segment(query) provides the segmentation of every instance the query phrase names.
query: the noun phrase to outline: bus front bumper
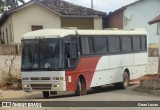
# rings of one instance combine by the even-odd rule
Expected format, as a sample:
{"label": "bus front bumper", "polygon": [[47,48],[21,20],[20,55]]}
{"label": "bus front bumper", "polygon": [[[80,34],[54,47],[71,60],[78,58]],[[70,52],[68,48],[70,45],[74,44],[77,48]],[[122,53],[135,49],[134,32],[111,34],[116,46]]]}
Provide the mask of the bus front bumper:
{"label": "bus front bumper", "polygon": [[22,82],[22,86],[24,91],[26,92],[39,91],[66,91],[66,82],[64,81],[58,81],[56,82]]}

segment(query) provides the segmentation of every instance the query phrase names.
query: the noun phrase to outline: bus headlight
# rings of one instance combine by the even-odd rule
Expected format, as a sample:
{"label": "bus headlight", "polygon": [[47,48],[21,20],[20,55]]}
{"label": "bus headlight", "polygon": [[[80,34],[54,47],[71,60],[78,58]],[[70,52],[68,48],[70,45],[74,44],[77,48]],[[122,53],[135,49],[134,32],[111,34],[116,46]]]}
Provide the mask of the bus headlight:
{"label": "bus headlight", "polygon": [[29,85],[23,85],[24,88],[29,88]]}
{"label": "bus headlight", "polygon": [[60,85],[53,85],[53,87],[60,87]]}

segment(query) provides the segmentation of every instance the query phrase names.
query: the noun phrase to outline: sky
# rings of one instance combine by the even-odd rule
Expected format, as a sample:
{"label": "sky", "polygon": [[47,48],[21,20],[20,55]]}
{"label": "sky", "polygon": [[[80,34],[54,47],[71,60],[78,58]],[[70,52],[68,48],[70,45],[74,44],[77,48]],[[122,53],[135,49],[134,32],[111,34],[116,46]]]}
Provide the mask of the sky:
{"label": "sky", "polygon": [[[110,12],[112,12],[117,9],[121,8],[121,7],[134,2],[138,0],[93,0],[93,7],[96,11],[97,10],[109,13]],[[63,0],[66,1],[79,5],[84,6],[90,8],[91,8],[91,0]],[[30,0],[25,0],[26,2]]]}

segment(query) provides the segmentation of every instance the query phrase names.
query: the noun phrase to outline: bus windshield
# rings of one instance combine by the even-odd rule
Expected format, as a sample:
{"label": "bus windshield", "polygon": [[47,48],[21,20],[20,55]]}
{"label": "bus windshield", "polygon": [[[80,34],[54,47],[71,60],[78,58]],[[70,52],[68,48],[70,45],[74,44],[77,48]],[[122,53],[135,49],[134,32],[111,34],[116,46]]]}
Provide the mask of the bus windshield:
{"label": "bus windshield", "polygon": [[22,40],[22,70],[32,70],[45,69],[43,70],[50,69],[55,69],[62,68],[64,67],[63,58],[63,54],[64,56],[62,49],[62,40],[54,38],[49,38],[51,39],[40,39],[26,40]]}

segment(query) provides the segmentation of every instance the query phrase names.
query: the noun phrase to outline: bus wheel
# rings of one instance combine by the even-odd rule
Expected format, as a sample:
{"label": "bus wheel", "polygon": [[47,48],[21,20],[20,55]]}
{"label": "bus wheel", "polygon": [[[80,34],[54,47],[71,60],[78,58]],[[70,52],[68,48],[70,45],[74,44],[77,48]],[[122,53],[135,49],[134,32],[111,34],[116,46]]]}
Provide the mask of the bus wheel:
{"label": "bus wheel", "polygon": [[129,82],[130,78],[129,79],[129,74],[125,71],[123,74],[123,81],[118,83],[115,83],[115,87],[119,89],[125,89],[129,86]]}
{"label": "bus wheel", "polygon": [[119,84],[121,84],[121,88],[124,89],[126,89],[129,85],[129,81],[130,77],[129,79],[129,74],[125,71],[123,75],[123,81]]}
{"label": "bus wheel", "polygon": [[76,88],[75,95],[78,96],[85,95],[86,93],[86,84],[84,78],[81,78],[81,81],[79,77],[76,84]]}
{"label": "bus wheel", "polygon": [[81,92],[82,87],[81,89],[81,83],[79,77],[76,84],[76,88],[75,95],[77,96],[81,96],[82,95]]}
{"label": "bus wheel", "polygon": [[49,91],[43,91],[43,97],[45,98],[49,98]]}

